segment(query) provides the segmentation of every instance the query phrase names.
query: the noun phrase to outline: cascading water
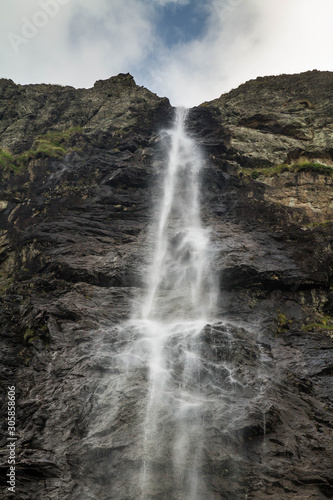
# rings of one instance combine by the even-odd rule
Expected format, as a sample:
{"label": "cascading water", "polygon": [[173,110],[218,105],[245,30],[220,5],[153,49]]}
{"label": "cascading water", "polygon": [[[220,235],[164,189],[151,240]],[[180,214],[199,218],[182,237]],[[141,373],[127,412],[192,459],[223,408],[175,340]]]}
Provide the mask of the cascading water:
{"label": "cascading water", "polygon": [[[203,228],[200,216],[199,192],[200,188],[200,170],[203,162],[196,143],[185,132],[186,111],[178,108],[174,128],[166,132],[166,140],[170,141],[167,165],[155,239],[156,243],[140,320],[137,324],[148,346],[149,385],[143,431],[143,461],[141,477],[141,498],[150,498],[153,494],[155,484],[163,480],[164,468],[170,469],[167,483],[172,483],[173,498],[200,499],[199,489],[202,446],[204,437],[201,422],[204,397],[200,390],[200,380],[202,368],[199,337],[213,310],[216,296],[212,275],[210,271],[208,253],[209,239],[207,229]],[[167,461],[171,467],[166,466]]]}
{"label": "cascading water", "polygon": [[142,312],[143,319],[157,319],[165,321],[179,319],[205,319],[210,315],[215,297],[208,261],[207,253],[209,240],[207,230],[202,227],[200,216],[199,194],[200,182],[200,171],[203,163],[200,152],[195,142],[186,134],[185,129],[186,109],[179,108],[176,115],[175,127],[166,133],[170,139],[170,149],[164,183],[164,190],[161,202],[158,226],[156,232],[156,243],[153,263],[149,276],[148,288]]}
{"label": "cascading water", "polygon": [[262,377],[264,364],[269,365],[269,359],[263,359],[254,333],[234,322],[223,319],[217,305],[218,292],[211,268],[218,250],[212,253],[209,231],[201,222],[200,195],[203,160],[194,140],[185,132],[186,110],[178,109],[173,129],[161,132],[160,136],[167,152],[163,161],[164,178],[158,203],[155,207],[156,219],[150,232],[151,254],[147,283],[143,296],[135,298],[132,319],[102,329],[91,364],[101,373],[95,395],[96,401],[91,417],[90,431],[85,441],[88,451],[87,477],[97,456],[95,476],[100,477],[100,493],[95,481],[93,493],[88,485],[84,498],[114,500],[236,500],[246,497],[247,486],[242,480],[248,448],[254,422],[258,422],[255,433],[264,434],[269,425],[269,409],[263,414],[263,407],[270,409],[269,399],[264,402],[267,380]]}

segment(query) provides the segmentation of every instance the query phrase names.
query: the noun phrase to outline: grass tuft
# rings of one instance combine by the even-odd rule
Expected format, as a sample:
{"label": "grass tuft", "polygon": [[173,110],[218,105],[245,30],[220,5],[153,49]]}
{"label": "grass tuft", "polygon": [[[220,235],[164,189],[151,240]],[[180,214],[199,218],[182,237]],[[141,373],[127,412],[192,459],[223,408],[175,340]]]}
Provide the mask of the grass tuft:
{"label": "grass tuft", "polygon": [[283,164],[271,167],[256,168],[255,170],[247,168],[243,168],[240,170],[240,174],[250,176],[253,180],[258,179],[261,177],[275,177],[279,175],[284,172],[291,172],[295,173],[302,172],[309,172],[311,173],[329,176],[333,176],[333,167],[318,163],[312,162],[306,162],[304,163],[297,163],[289,165],[287,164]]}
{"label": "grass tuft", "polygon": [[11,173],[18,174],[22,173],[26,168],[30,160],[38,158],[61,158],[66,154],[77,149],[69,146],[69,142],[72,136],[77,133],[82,134],[84,130],[78,126],[76,127],[71,127],[63,131],[51,131],[37,137],[33,144],[31,149],[19,155],[14,155],[7,151],[0,148],[0,169],[5,176]]}

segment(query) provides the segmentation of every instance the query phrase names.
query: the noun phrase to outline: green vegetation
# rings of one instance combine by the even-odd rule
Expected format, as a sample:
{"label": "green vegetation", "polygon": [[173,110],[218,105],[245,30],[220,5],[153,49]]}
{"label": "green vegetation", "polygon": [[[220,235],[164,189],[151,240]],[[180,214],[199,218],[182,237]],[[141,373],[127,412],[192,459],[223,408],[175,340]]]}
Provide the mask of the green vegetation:
{"label": "green vegetation", "polygon": [[50,345],[52,340],[47,326],[43,325],[44,326],[37,326],[35,330],[28,328],[25,330],[23,338],[25,342],[29,343],[29,344],[35,341],[40,340],[41,340],[42,343],[44,347],[48,348]]}
{"label": "green vegetation", "polygon": [[260,177],[273,177],[278,175],[284,172],[308,172],[325,175],[333,176],[333,167],[313,162],[306,162],[304,163],[296,163],[291,165],[285,164],[270,167],[258,168],[254,170],[247,168],[242,168],[240,171],[241,174],[250,176],[253,179],[257,179]]}
{"label": "green vegetation", "polygon": [[[301,326],[301,330],[308,332],[326,333],[333,338],[333,316],[321,313],[316,313],[312,319],[311,323],[305,323]],[[278,310],[277,313],[277,329],[276,333],[281,334],[289,330],[291,325],[293,321],[287,318],[287,316]]]}
{"label": "green vegetation", "polygon": [[24,341],[29,342],[30,342],[36,339],[37,337],[35,335],[33,330],[29,328],[28,327],[25,331],[24,336]]}
{"label": "green vegetation", "polygon": [[277,318],[278,324],[277,333],[281,333],[285,332],[290,329],[289,325],[293,322],[287,318],[283,313],[279,312],[278,313]]}
{"label": "green vegetation", "polygon": [[305,325],[302,326],[302,330],[308,331],[321,330],[329,331],[333,332],[333,318],[330,316],[328,316],[327,315],[320,318],[318,318],[320,322],[316,322]]}
{"label": "green vegetation", "polygon": [[260,172],[259,172],[256,170],[251,173],[251,177],[254,179],[256,179],[260,176]]}
{"label": "green vegetation", "polygon": [[333,167],[317,163],[302,163],[294,166],[297,167],[296,171],[299,172],[309,172],[321,174],[326,175],[333,176]]}
{"label": "green vegetation", "polygon": [[37,136],[37,137],[33,144],[31,149],[19,155],[13,155],[10,152],[0,148],[0,167],[3,173],[8,175],[11,172],[18,174],[22,172],[26,169],[27,165],[31,159],[40,158],[60,158],[69,152],[77,150],[77,148],[69,146],[69,142],[72,136],[77,133],[83,133],[83,129],[80,127],[72,127],[63,131],[51,131],[45,134]]}
{"label": "green vegetation", "polygon": [[0,148],[0,166],[1,170],[9,170],[14,168],[15,166],[14,161],[15,163],[15,157],[8,152],[3,149]]}
{"label": "green vegetation", "polygon": [[308,224],[304,225],[304,227],[311,228],[321,227],[325,227],[330,225],[333,224],[333,220],[328,220],[320,222],[315,222]]}

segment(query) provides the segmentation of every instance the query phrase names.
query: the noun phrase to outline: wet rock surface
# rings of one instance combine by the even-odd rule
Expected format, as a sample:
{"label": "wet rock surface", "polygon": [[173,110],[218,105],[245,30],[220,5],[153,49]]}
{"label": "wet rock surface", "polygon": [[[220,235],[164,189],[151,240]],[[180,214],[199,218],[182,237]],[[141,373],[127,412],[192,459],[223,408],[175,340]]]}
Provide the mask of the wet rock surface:
{"label": "wet rock surface", "polygon": [[[134,299],[142,294],[152,241],[151,221],[163,169],[159,130],[169,126],[174,114],[169,102],[136,85],[130,75],[120,75],[88,89],[38,85],[22,87],[1,79],[0,146],[16,156],[30,149],[39,135],[79,127],[70,137],[64,156],[33,155],[18,173],[1,168],[0,219],[2,396],[6,402],[7,386],[17,385],[17,498],[24,500],[75,499],[137,499],[140,476],[140,416],[147,388],[147,370],[141,365],[128,376],[125,353],[136,338],[135,328],[128,326]],[[333,236],[332,173],[313,167],[299,171],[297,165],[316,162],[329,168],[332,164],[333,138],[332,73],[310,72],[299,75],[272,77],[251,81],[216,100],[189,111],[188,128],[202,146],[205,156],[202,197],[204,223],[211,228],[211,254],[220,288],[219,315],[201,331],[200,345],[203,368],[200,384],[211,397],[203,419],[204,447],[202,498],[241,499],[324,499],[333,497],[332,458],[332,393],[333,345],[332,242]],[[7,426],[4,414],[1,448],[1,493],[4,498],[16,498],[7,491]],[[161,487],[148,498],[177,498],[165,470],[159,470]],[[283,171],[275,168],[283,164],[293,167]]]}

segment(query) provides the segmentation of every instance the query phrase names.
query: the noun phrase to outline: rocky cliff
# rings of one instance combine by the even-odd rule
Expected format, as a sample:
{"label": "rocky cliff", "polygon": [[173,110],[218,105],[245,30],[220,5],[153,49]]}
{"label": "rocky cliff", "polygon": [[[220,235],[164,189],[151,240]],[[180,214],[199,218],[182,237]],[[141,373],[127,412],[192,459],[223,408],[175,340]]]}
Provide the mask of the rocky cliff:
{"label": "rocky cliff", "polygon": [[[16,385],[17,435],[16,494],[19,499],[134,499],[139,496],[134,484],[139,470],[137,451],[137,414],[146,381],[142,373],[119,391],[119,370],[115,357],[126,341],[120,324],[130,317],[133,297],[140,295],[149,261],[150,223],[163,169],[160,131],[171,124],[174,112],[169,102],[136,85],[131,75],[120,75],[87,89],[42,85],[19,86],[8,80],[0,80],[0,155],[1,169],[0,212],[0,253],[2,396],[6,404],[7,386]],[[333,293],[332,289],[333,189],[333,73],[315,71],[297,75],[259,78],[190,111],[186,126],[202,147],[205,157],[202,194],[202,218],[211,229],[213,262],[220,289],[219,316],[224,321],[206,327],[202,338],[207,364],[232,363],[239,382],[221,397],[224,404],[209,421],[203,423],[207,432],[203,476],[213,496],[222,499],[324,499],[333,497],[332,448]],[[1,456],[1,491],[4,498],[12,498],[5,481],[8,469],[7,424],[4,414]],[[166,480],[150,498],[175,498]],[[223,385],[226,379],[222,369],[215,372],[215,381]],[[233,343],[227,341],[233,331]]]}

